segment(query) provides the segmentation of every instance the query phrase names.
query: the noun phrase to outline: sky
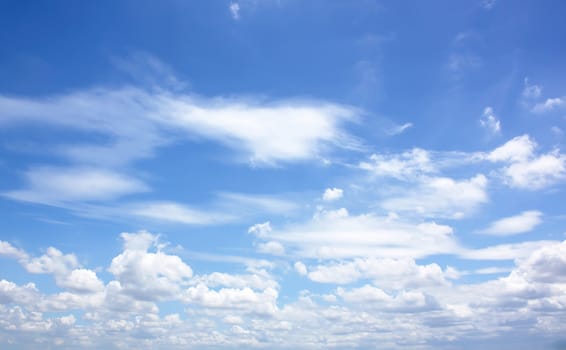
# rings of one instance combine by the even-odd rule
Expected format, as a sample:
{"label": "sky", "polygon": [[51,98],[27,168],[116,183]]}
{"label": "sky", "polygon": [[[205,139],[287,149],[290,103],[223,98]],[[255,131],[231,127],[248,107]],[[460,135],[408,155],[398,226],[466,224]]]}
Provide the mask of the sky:
{"label": "sky", "polygon": [[566,2],[547,0],[391,1],[361,0],[69,1],[5,1],[0,2],[0,343],[1,349],[406,349],[566,349],[566,44]]}

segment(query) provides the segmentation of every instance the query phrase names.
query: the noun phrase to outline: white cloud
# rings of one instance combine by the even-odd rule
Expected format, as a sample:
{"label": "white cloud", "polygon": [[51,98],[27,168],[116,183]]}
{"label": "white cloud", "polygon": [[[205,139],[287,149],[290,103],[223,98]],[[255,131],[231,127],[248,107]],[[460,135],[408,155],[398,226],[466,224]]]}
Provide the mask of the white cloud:
{"label": "white cloud", "polygon": [[214,213],[191,208],[181,204],[172,202],[150,202],[146,203],[138,203],[131,208],[131,214],[152,219],[195,225],[220,224],[235,220],[235,217],[226,214]]}
{"label": "white cloud", "polygon": [[324,192],[322,197],[324,201],[334,201],[339,199],[342,198],[343,194],[343,190],[339,188],[327,188]]}
{"label": "white cloud", "polygon": [[6,257],[24,261],[28,259],[28,256],[26,252],[20,249],[15,247],[8,242],[2,241],[0,241],[0,255]]}
{"label": "white cloud", "polygon": [[538,85],[530,85],[527,77],[524,80],[524,88],[522,92],[522,94],[523,98],[528,99],[536,99],[540,97],[542,93],[542,86]]}
{"label": "white cloud", "polygon": [[541,223],[541,219],[542,213],[539,211],[523,211],[521,214],[501,219],[490,224],[487,228],[478,232],[485,234],[501,236],[505,236],[518,234],[528,232],[532,230]]}
{"label": "white cloud", "polygon": [[394,212],[410,212],[426,217],[434,217],[458,219],[467,215],[476,209],[479,205],[488,201],[488,196],[486,190],[488,181],[484,175],[479,174],[469,179],[461,180],[456,180],[445,177],[424,177],[419,180],[414,188],[410,189],[405,188],[398,190],[399,194],[396,196],[391,196],[381,202],[381,206],[385,209]]}
{"label": "white cloud", "polygon": [[410,259],[388,258],[390,259],[376,258],[358,258],[353,260],[323,265],[318,265],[309,269],[308,278],[316,282],[325,283],[347,284],[363,280],[372,280],[374,284],[390,289],[402,289],[410,287],[437,286],[447,284],[446,275],[444,271],[435,263],[424,265],[417,265],[414,260]]}
{"label": "white cloud", "polygon": [[267,236],[272,230],[270,222],[269,221],[267,222],[255,224],[248,229],[248,234],[253,234],[260,238],[263,238]]}
{"label": "white cloud", "polygon": [[263,243],[259,243],[257,246],[259,252],[267,254],[278,255],[283,255],[285,254],[285,250],[284,246],[280,243],[275,241],[268,241],[270,242]]}
{"label": "white cloud", "polygon": [[415,223],[393,220],[389,217],[382,217],[370,215],[349,216],[346,211],[338,216],[335,211],[318,213],[314,218],[309,221],[263,232],[262,240],[275,240],[283,244],[286,250],[299,256],[326,259],[367,256],[396,257],[400,256],[415,257],[422,257],[434,254],[451,253],[459,249],[453,236],[451,227],[430,222],[423,222]]}
{"label": "white cloud", "polygon": [[559,98],[549,98],[544,101],[545,102],[537,103],[532,109],[532,111],[536,113],[543,113],[551,111],[559,107],[564,105],[564,101],[565,102],[563,98],[557,97]]}
{"label": "white cloud", "polygon": [[296,263],[295,261],[294,267],[295,271],[300,275],[303,276],[307,275],[308,271],[306,266],[303,262],[299,261],[297,261]]}
{"label": "white cloud", "polygon": [[532,157],[537,146],[536,142],[530,139],[529,135],[523,135],[514,138],[508,141],[503,145],[497,148],[491,152],[487,155],[487,159],[494,162],[502,161],[511,162],[519,162],[524,161]]}
{"label": "white cloud", "polygon": [[240,6],[238,2],[231,2],[229,6],[229,9],[233,19],[235,20],[239,20],[240,18]]}
{"label": "white cloud", "polygon": [[514,138],[486,155],[486,159],[495,162],[504,162],[508,164],[499,171],[504,180],[509,186],[514,187],[534,190],[544,188],[563,180],[566,176],[566,156],[562,155],[559,150],[555,150],[549,153],[540,155],[534,154],[538,144],[525,135]]}
{"label": "white cloud", "polygon": [[419,176],[436,171],[429,154],[426,150],[415,148],[400,154],[374,154],[370,156],[371,162],[361,162],[359,166],[362,169],[370,171],[373,175],[392,177],[399,179],[410,179],[416,176]]}
{"label": "white cloud", "polygon": [[[177,256],[164,253],[160,251],[157,242],[158,237],[147,232],[123,233],[121,236],[124,241],[124,251],[113,259],[108,271],[114,275],[125,293],[142,300],[158,300],[178,297],[180,293],[180,288],[192,275],[192,269]],[[155,253],[147,251],[153,247],[158,249]]]}
{"label": "white cloud", "polygon": [[413,127],[413,123],[408,122],[401,125],[396,125],[398,126],[393,127],[387,131],[387,134],[393,136],[401,134],[411,127]]}
{"label": "white cloud", "polygon": [[162,90],[148,91],[129,87],[118,89],[92,89],[41,99],[16,98],[0,96],[1,125],[17,125],[28,121],[99,133],[108,136],[110,140],[104,143],[61,145],[58,153],[69,157],[77,163],[113,166],[152,155],[155,148],[180,140],[183,136],[197,142],[198,137],[218,142],[242,153],[245,159],[257,165],[273,165],[284,162],[314,159],[326,150],[333,147],[352,149],[358,147],[357,142],[340,128],[344,123],[353,121],[360,112],[353,108],[320,101],[281,100],[277,101],[254,100],[249,98],[204,98]]}
{"label": "white cloud", "polygon": [[439,305],[434,298],[419,291],[403,291],[394,296],[388,294],[379,288],[369,285],[365,285],[361,287],[349,290],[345,290],[339,287],[336,294],[349,303],[365,309],[370,308],[378,308],[385,311],[406,312],[419,312],[430,311],[435,309],[439,309]]}
{"label": "white cloud", "polygon": [[527,241],[516,243],[502,244],[483,248],[464,250],[459,255],[465,259],[478,260],[522,260],[528,257],[535,250],[558,243],[555,241],[550,241],[543,240],[539,241]]}
{"label": "white cloud", "polygon": [[496,134],[500,133],[501,129],[501,124],[499,120],[495,115],[493,110],[492,107],[486,107],[484,110],[482,117],[480,118],[480,122],[481,126],[485,128],[492,134]]}
{"label": "white cloud", "polygon": [[250,288],[223,288],[219,290],[213,290],[202,284],[186,289],[184,296],[184,301],[188,303],[194,303],[209,308],[234,309],[242,309],[247,312],[251,312],[264,315],[273,315],[277,310],[276,302],[278,295],[278,291],[272,288],[268,288],[260,292],[256,292]]}
{"label": "white cloud", "polygon": [[2,194],[7,197],[18,200],[35,202],[47,204],[55,204],[80,201],[97,201],[108,200],[134,193],[148,191],[147,186],[137,179],[109,170],[89,168],[62,168],[44,167],[30,170],[25,174],[27,185],[26,189],[7,192]]}

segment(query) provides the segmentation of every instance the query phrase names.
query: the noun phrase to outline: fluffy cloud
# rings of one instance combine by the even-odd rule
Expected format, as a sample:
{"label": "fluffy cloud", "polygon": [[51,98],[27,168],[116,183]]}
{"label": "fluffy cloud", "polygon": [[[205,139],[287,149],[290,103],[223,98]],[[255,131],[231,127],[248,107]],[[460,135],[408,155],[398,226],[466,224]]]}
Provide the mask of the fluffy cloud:
{"label": "fluffy cloud", "polygon": [[500,171],[502,178],[509,186],[514,187],[533,190],[539,189],[550,186],[566,178],[566,158],[558,149],[546,154],[536,154],[535,152],[537,145],[527,134],[514,138],[486,155],[486,159],[495,162],[503,162],[507,164]]}
{"label": "fluffy cloud", "polygon": [[334,201],[339,199],[342,198],[343,194],[343,190],[338,188],[327,188],[324,192],[322,197],[324,201]]}
{"label": "fluffy cloud", "polygon": [[521,214],[501,219],[494,222],[488,227],[480,232],[486,234],[503,236],[523,233],[531,231],[534,228],[541,223],[541,219],[542,213],[538,211],[523,211]]}
{"label": "fluffy cloud", "polygon": [[492,134],[496,134],[500,133],[501,129],[501,124],[499,120],[495,115],[493,110],[492,107],[486,107],[484,110],[482,117],[480,119],[480,125],[485,128]]}
{"label": "fluffy cloud", "polygon": [[543,113],[551,111],[559,107],[563,106],[565,102],[563,98],[549,98],[544,101],[545,102],[538,103],[533,107],[532,111],[536,113]]}
{"label": "fluffy cloud", "polygon": [[456,180],[446,177],[424,177],[417,182],[416,188],[399,190],[399,196],[392,196],[382,201],[381,205],[384,209],[395,212],[411,212],[426,217],[455,218],[453,219],[461,218],[473,211],[481,204],[488,202],[488,196],[486,191],[488,180],[483,174],[479,174],[469,179],[461,180]]}
{"label": "fluffy cloud", "polygon": [[373,154],[370,158],[371,162],[361,162],[359,166],[377,176],[385,176],[400,179],[410,179],[417,176],[434,172],[436,169],[431,161],[429,153],[425,150],[416,148],[401,154]]}
{"label": "fluffy cloud", "polygon": [[[142,232],[135,234],[123,233],[124,251],[113,259],[108,271],[114,275],[125,293],[132,295],[143,300],[156,300],[179,297],[181,284],[187,281],[192,275],[192,269],[177,256],[167,254],[160,251],[157,242],[157,237],[147,232]],[[156,252],[149,252],[149,248],[157,248]]]}
{"label": "fluffy cloud", "polygon": [[446,274],[436,263],[425,265],[417,265],[413,259],[406,259],[358,258],[350,261],[325,265],[318,265],[309,269],[308,278],[316,282],[327,283],[347,284],[355,282],[359,280],[372,280],[374,284],[378,285],[382,288],[393,289],[401,289],[409,287],[418,287],[434,285],[447,285]]}

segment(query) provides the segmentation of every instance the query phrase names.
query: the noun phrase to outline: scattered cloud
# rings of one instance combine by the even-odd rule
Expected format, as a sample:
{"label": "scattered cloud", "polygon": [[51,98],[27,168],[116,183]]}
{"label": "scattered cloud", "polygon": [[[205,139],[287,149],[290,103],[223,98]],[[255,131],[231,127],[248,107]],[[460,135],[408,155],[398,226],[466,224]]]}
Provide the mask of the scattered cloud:
{"label": "scattered cloud", "polygon": [[524,78],[524,88],[522,92],[522,97],[525,99],[537,99],[541,96],[542,92],[542,86],[536,84],[532,85],[530,84],[528,78]]}
{"label": "scattered cloud", "polygon": [[387,131],[387,134],[393,136],[401,134],[410,128],[414,127],[413,126],[413,123],[408,122],[401,125],[396,125],[398,126],[393,127]]}
{"label": "scattered cloud", "polygon": [[503,162],[508,164],[500,170],[500,174],[505,182],[510,186],[524,189],[535,190],[547,187],[561,181],[566,178],[566,157],[557,149],[551,152],[544,154],[536,154],[535,151],[538,145],[527,135],[516,137],[489,153],[486,158],[493,162]]}
{"label": "scattered cloud", "polygon": [[480,124],[483,128],[487,129],[489,133],[494,134],[499,134],[501,131],[501,125],[500,120],[496,117],[492,108],[487,106],[484,110],[482,117],[480,119]]}
{"label": "scattered cloud", "polygon": [[486,229],[479,231],[479,233],[501,236],[505,236],[525,233],[531,231],[542,222],[541,215],[543,214],[539,211],[525,211],[517,215],[504,218],[491,223]]}
{"label": "scattered cloud", "polygon": [[238,2],[231,2],[229,6],[229,10],[233,19],[235,20],[239,20],[240,18],[240,6]]}
{"label": "scattered cloud", "polygon": [[559,107],[563,106],[565,103],[564,99],[560,97],[556,97],[558,98],[549,98],[547,99],[543,102],[535,104],[533,108],[532,109],[533,112],[538,113],[543,113],[551,111],[558,108]]}
{"label": "scattered cloud", "polygon": [[370,162],[361,162],[358,166],[362,169],[370,171],[372,175],[379,176],[391,177],[399,179],[409,179],[435,172],[436,170],[430,158],[429,152],[419,148],[414,149],[398,154],[374,154],[370,156]]}
{"label": "scattered cloud", "polygon": [[324,191],[322,199],[325,201],[329,201],[328,202],[337,200],[343,197],[343,190],[339,188],[328,188]]}

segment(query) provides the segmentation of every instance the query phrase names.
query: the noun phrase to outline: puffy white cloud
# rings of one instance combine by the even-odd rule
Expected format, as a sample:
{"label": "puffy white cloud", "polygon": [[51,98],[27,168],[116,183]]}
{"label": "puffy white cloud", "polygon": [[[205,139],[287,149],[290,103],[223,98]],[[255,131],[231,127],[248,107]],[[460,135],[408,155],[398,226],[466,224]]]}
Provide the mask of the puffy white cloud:
{"label": "puffy white cloud", "polygon": [[[108,271],[114,275],[125,293],[143,300],[156,300],[172,298],[178,298],[181,286],[192,276],[192,269],[177,256],[163,253],[157,244],[157,237],[147,232],[125,233],[121,235],[124,241],[124,251],[113,259]],[[158,248],[155,253],[147,251],[152,247]]]}
{"label": "puffy white cloud", "polygon": [[361,162],[359,166],[377,176],[382,176],[393,177],[399,179],[410,179],[417,176],[437,171],[436,170],[430,158],[430,154],[426,150],[415,148],[400,154],[374,154],[370,156],[371,162]]}
{"label": "puffy white cloud", "polygon": [[397,289],[411,287],[433,286],[444,285],[448,283],[446,278],[448,274],[444,272],[438,264],[434,263],[426,265],[417,265],[413,259],[396,259],[392,258],[388,259],[378,258],[358,258],[353,260],[323,265],[318,265],[309,269],[308,277],[314,281],[324,283],[332,283],[343,284],[352,283],[361,280],[372,280],[374,284],[387,289]]}
{"label": "puffy white cloud", "polygon": [[267,221],[267,222],[255,224],[248,229],[248,233],[251,234],[255,235],[260,238],[266,237],[272,230],[271,225],[269,221]]}
{"label": "puffy white cloud", "polygon": [[541,219],[542,213],[539,211],[525,211],[517,215],[504,218],[491,223],[487,228],[478,232],[485,234],[504,236],[518,234],[528,232],[535,228],[535,227],[541,223]]}
{"label": "puffy white cloud", "polygon": [[283,255],[285,254],[285,250],[284,246],[280,243],[276,241],[268,241],[270,242],[263,243],[259,243],[257,246],[259,252],[267,254],[278,255]]}
{"label": "puffy white cloud", "polygon": [[327,188],[324,192],[322,197],[324,201],[334,201],[339,199],[342,198],[343,194],[343,190],[339,188]]}
{"label": "puffy white cloud", "polygon": [[481,204],[488,201],[488,196],[486,190],[488,180],[483,174],[479,174],[469,179],[461,180],[456,180],[446,177],[426,177],[419,180],[417,187],[413,189],[403,189],[398,196],[392,196],[382,201],[381,205],[384,209],[395,212],[411,212],[426,217],[452,218],[456,219],[461,218],[473,211]]}
{"label": "puffy white cloud", "polygon": [[500,133],[501,129],[501,125],[500,121],[495,115],[492,107],[486,107],[484,110],[482,117],[480,119],[480,123],[482,127],[486,128],[489,132],[493,134],[497,134]]}
{"label": "puffy white cloud", "polygon": [[556,150],[546,154],[538,155],[535,152],[537,145],[527,134],[514,138],[486,155],[485,158],[493,162],[503,162],[508,163],[500,171],[502,177],[509,186],[514,187],[534,190],[543,188],[549,186],[566,178],[566,157]]}
{"label": "puffy white cloud", "polygon": [[520,162],[525,161],[532,157],[537,146],[536,142],[530,139],[529,135],[523,135],[514,138],[508,141],[503,145],[490,152],[486,157],[489,160],[495,162],[503,161],[508,162]]}
{"label": "puffy white cloud", "polygon": [[544,101],[545,102],[538,103],[533,107],[532,111],[536,113],[543,113],[551,111],[565,104],[565,102],[563,98],[557,97],[559,98],[549,98]]}
{"label": "puffy white cloud", "polygon": [[202,283],[187,289],[184,294],[184,301],[188,303],[194,303],[205,307],[227,309],[242,309],[247,312],[270,315],[277,311],[276,301],[278,296],[277,290],[273,288],[268,288],[260,292],[256,292],[250,288],[244,288],[240,289],[234,288],[222,288],[219,290],[210,289]]}
{"label": "puffy white cloud", "polygon": [[2,241],[0,241],[0,255],[6,257],[24,261],[28,259],[28,256],[26,252],[22,250],[15,247],[8,242]]}
{"label": "puffy white cloud", "polygon": [[294,263],[294,268],[297,273],[302,276],[303,276],[307,275],[308,271],[306,266],[303,262],[299,261],[298,261]]}
{"label": "puffy white cloud", "polygon": [[369,285],[365,285],[361,287],[349,290],[345,290],[339,287],[336,294],[349,303],[364,308],[378,308],[384,311],[407,312],[421,312],[434,310],[440,308],[437,302],[432,296],[427,295],[420,291],[403,291],[394,296],[389,295],[379,288]]}

